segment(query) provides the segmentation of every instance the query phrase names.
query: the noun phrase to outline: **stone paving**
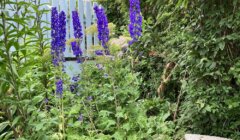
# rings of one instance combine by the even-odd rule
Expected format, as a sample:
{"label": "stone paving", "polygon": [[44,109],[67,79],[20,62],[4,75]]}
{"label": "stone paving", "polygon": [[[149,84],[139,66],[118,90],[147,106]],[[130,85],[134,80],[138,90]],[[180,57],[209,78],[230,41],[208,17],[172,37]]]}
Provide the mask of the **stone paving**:
{"label": "stone paving", "polygon": [[203,135],[191,134],[186,134],[185,136],[185,140],[233,140],[231,139],[224,138],[212,136]]}

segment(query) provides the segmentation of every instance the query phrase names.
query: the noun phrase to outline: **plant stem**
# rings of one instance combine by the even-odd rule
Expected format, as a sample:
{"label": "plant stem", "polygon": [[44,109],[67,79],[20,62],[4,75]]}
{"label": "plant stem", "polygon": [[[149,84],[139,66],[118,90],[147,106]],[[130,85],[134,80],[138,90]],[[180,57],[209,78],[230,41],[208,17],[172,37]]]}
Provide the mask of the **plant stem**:
{"label": "plant stem", "polygon": [[63,98],[62,96],[61,101],[61,109],[62,123],[62,128],[63,136],[63,140],[65,140],[65,124],[64,111]]}
{"label": "plant stem", "polygon": [[[113,77],[113,73],[112,75],[111,71],[109,71],[110,76],[111,78],[110,77],[112,85],[112,89],[114,97],[115,110],[117,114],[118,109],[117,111],[118,106],[117,97],[114,85],[115,85],[114,79],[111,77]],[[120,121],[118,117],[117,118],[117,123],[116,123],[118,130],[120,127]]]}
{"label": "plant stem", "polygon": [[176,122],[177,117],[177,113],[178,113],[181,99],[182,95],[182,91],[180,91],[180,92],[177,99],[177,107],[175,113],[174,111],[173,121]]}
{"label": "plant stem", "polygon": [[94,128],[96,132],[97,131],[94,123],[92,119],[90,114],[86,108],[87,108],[83,100],[82,103],[86,112],[87,112],[88,117],[90,121],[93,128],[93,130]]}
{"label": "plant stem", "polygon": [[17,83],[14,71],[13,70],[12,60],[11,55],[9,51],[11,50],[7,48],[8,44],[8,38],[7,34],[6,25],[5,15],[3,11],[2,10],[1,14],[3,26],[3,27],[4,43],[6,51],[7,56],[7,60],[9,68],[11,73],[12,83],[14,90],[17,95],[17,99],[20,100],[20,95],[19,95]]}
{"label": "plant stem", "polygon": [[[6,22],[6,18],[3,10],[1,13],[2,25],[4,40],[5,49],[7,57],[7,64],[10,70],[10,73],[11,81],[10,81],[14,89],[14,92],[16,96],[17,101],[20,101],[21,99],[20,95],[18,91],[18,87],[17,82],[13,68],[13,61],[10,53],[10,49],[8,49],[8,34]],[[26,119],[24,113],[23,108],[21,107],[19,107],[19,110],[23,117],[24,118]],[[17,139],[19,137],[15,128],[13,128],[15,138]],[[12,115],[10,114],[9,113],[8,108],[6,111],[9,117],[7,118],[11,121],[12,120],[10,116]],[[0,6],[4,8],[5,8],[5,4],[6,4],[4,0],[3,5]]]}

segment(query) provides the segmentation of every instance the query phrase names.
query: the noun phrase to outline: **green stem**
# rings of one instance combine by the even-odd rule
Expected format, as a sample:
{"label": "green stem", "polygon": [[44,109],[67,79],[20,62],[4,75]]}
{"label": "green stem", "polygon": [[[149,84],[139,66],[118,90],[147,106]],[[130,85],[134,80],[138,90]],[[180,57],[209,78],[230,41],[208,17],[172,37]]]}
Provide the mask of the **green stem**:
{"label": "green stem", "polygon": [[[39,45],[39,56],[43,57],[44,53],[44,43],[43,39],[44,35],[41,28],[41,20],[40,20],[42,16],[42,12],[39,10],[39,12],[36,12],[36,21],[35,21],[37,26],[36,26],[38,30],[37,30]],[[46,65],[45,67],[45,62],[43,61],[41,62],[42,72],[44,73],[42,77],[41,80],[42,78],[42,83],[46,90],[48,88],[47,83],[48,80],[46,75],[45,73],[47,70]],[[39,2],[35,1],[37,2],[35,3],[38,7],[38,10],[40,6],[40,0],[37,1]],[[48,99],[48,95],[46,91],[45,94],[45,99]],[[47,111],[47,107],[48,103],[45,104],[46,111]]]}
{"label": "green stem", "polygon": [[9,120],[13,130],[15,139],[18,139],[19,137],[18,133],[15,127],[12,126],[13,119],[11,114],[8,108],[6,106],[6,112],[5,110],[6,114],[6,115],[8,119]]}
{"label": "green stem", "polygon": [[[117,114],[118,103],[117,103],[117,95],[116,95],[116,92],[115,93],[114,84],[113,83],[112,89],[114,94],[114,104],[115,104],[115,110]],[[119,118],[117,117],[117,128],[120,128],[120,121]],[[113,82],[114,83],[114,82]]]}
{"label": "green stem", "polygon": [[[20,66],[20,62],[19,49],[16,50],[17,54],[17,63],[18,63],[17,67],[19,68]],[[18,17],[19,19],[19,14],[20,6],[17,4],[16,7],[16,13],[15,13]],[[17,25],[17,34],[19,34],[20,26],[18,22]],[[19,39],[19,37],[17,37],[17,41],[19,45],[20,44]],[[18,0],[16,0],[16,4],[17,2],[18,4]]]}
{"label": "green stem", "polygon": [[[11,82],[14,89],[14,92],[17,96],[16,97],[19,102],[21,100],[20,95],[18,91],[18,87],[17,82],[13,68],[13,61],[10,53],[10,49],[8,49],[8,33],[6,23],[6,18],[3,10],[1,13],[2,25],[4,40],[5,49],[7,57],[7,64],[10,70],[10,72]],[[20,107],[19,110],[23,117],[25,118],[24,112],[22,107]],[[15,138],[18,138],[18,135],[14,127],[13,129]],[[6,2],[4,0],[2,4],[1,2],[1,7],[5,8],[5,6]],[[11,122],[11,116],[10,118],[8,117],[10,120]],[[8,110],[7,113],[8,114],[9,114]]]}
{"label": "green stem", "polygon": [[8,38],[7,34],[6,25],[5,15],[3,11],[2,12],[1,14],[3,26],[4,42],[5,47],[8,60],[7,58],[8,65],[11,73],[12,82],[14,89],[14,90],[17,95],[17,99],[20,100],[20,95],[19,95],[17,83],[14,71],[13,72],[12,60],[11,55],[9,51],[11,50],[7,49],[8,43]]}
{"label": "green stem", "polygon": [[64,110],[63,97],[61,99],[61,109],[62,123],[62,128],[63,136],[63,140],[65,140],[65,121],[64,114]]}
{"label": "green stem", "polygon": [[83,100],[82,103],[87,114],[93,128],[97,133],[97,130],[94,123],[92,118],[89,112],[88,111],[88,110]]}
{"label": "green stem", "polygon": [[[118,106],[117,95],[114,87],[115,83],[113,78],[113,74],[112,73],[110,69],[109,74],[111,78],[110,77],[112,85],[112,89],[114,97],[115,110],[117,114],[118,109],[117,111]],[[118,130],[120,127],[120,121],[118,117],[117,118],[117,123],[116,123]]]}

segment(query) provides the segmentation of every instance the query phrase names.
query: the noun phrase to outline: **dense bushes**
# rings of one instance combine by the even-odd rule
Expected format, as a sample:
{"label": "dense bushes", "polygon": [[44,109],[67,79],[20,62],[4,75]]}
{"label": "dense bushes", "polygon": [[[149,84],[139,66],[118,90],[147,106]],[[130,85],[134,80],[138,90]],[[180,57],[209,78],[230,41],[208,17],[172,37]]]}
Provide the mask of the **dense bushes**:
{"label": "dense bushes", "polygon": [[[39,130],[34,131],[34,126],[38,127],[37,124],[42,121],[44,121],[42,112],[44,103],[43,101],[46,95],[51,92],[49,82],[52,74],[50,70],[51,69],[50,64],[49,45],[47,42],[48,39],[43,37],[48,29],[43,27],[44,21],[39,20],[43,14],[49,11],[41,10],[43,5],[36,1],[37,3],[33,4],[26,2],[13,2],[5,0],[1,0],[0,5],[0,70],[0,138],[5,140],[13,138],[19,139],[19,137],[27,134],[30,135]],[[46,124],[46,130],[48,127]],[[42,131],[43,133],[47,131]]]}
{"label": "dense bushes", "polygon": [[[152,0],[141,3],[147,8],[142,10],[146,23],[144,33],[140,42],[135,44],[135,49],[139,52],[135,57],[137,61],[135,68],[143,78],[142,91],[144,95],[157,95],[157,90],[159,85],[164,83],[165,89],[163,93],[163,98],[171,103],[173,107],[173,112],[177,112],[177,116],[175,116],[171,119],[176,122],[176,130],[175,135],[177,136],[187,132],[221,136],[239,139],[239,134],[240,128],[238,116],[239,116],[239,60],[240,56],[239,41],[239,11],[240,9],[238,0],[224,1],[190,1],[186,0],[182,1],[162,1]],[[170,63],[175,63],[176,67],[172,71],[172,77],[166,82],[163,81],[164,73]],[[151,10],[145,10],[150,6]]]}
{"label": "dense bushes", "polygon": [[[70,83],[70,78],[63,73],[61,68],[53,68],[50,64],[50,55],[48,40],[44,38],[44,32],[49,28],[40,28],[43,21],[37,20],[44,12],[50,12],[41,9],[39,4],[34,5],[26,2],[12,3],[4,0],[1,4],[1,9],[7,4],[13,4],[17,11],[22,7],[22,14],[12,17],[1,11],[0,33],[4,35],[0,43],[1,48],[0,55],[0,139],[89,139],[161,139],[165,140],[182,139],[185,133],[195,133],[222,136],[240,140],[240,108],[239,96],[240,86],[240,61],[239,36],[240,26],[240,2],[236,0],[214,0],[210,1],[204,0],[151,0],[141,1],[143,20],[143,34],[139,41],[127,48],[120,46],[129,41],[127,27],[129,17],[128,12],[129,0],[101,2],[107,9],[108,19],[116,25],[116,34],[111,31],[111,37],[117,37],[109,41],[108,46],[112,56],[94,56],[95,61],[85,61],[82,65],[82,75],[73,78],[74,82]],[[63,99],[55,94],[55,81],[62,74],[63,86]],[[33,25],[29,26],[26,21],[32,20],[35,15],[27,16],[28,11],[27,7],[31,7],[38,15]],[[14,51],[10,51],[10,47],[14,47]],[[126,50],[124,54],[119,50]],[[98,49],[102,46],[93,46]],[[15,24],[9,24],[10,20]],[[24,41],[19,44],[19,40]]]}
{"label": "dense bushes", "polygon": [[[172,134],[173,123],[164,122],[170,114],[168,108],[168,104],[161,102],[159,107],[159,100],[137,100],[139,96],[139,85],[141,81],[137,78],[137,74],[132,73],[129,64],[119,58],[113,61],[105,59],[103,64],[100,67],[94,63],[88,63],[84,64],[84,69],[79,82],[80,91],[79,99],[74,107],[72,107],[70,112],[81,112],[83,117],[80,123],[77,127],[68,128],[69,133],[75,134],[76,139],[80,136],[86,138],[92,135],[92,137],[100,139],[110,139],[112,138],[121,140],[126,138],[131,139],[150,139],[154,135],[164,137],[170,139],[169,134]],[[162,108],[156,113],[147,113],[152,108]],[[157,116],[157,114],[163,114],[163,116]],[[74,138],[70,136],[72,140]]]}

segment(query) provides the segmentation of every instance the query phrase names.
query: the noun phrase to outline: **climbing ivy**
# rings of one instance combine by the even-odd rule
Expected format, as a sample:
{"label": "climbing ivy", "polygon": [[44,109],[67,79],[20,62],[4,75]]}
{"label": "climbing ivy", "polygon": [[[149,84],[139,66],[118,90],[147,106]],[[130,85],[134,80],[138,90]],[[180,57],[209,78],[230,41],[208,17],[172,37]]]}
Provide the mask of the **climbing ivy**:
{"label": "climbing ivy", "polygon": [[[145,98],[156,98],[160,93],[160,98],[171,103],[172,107],[170,109],[173,114],[170,119],[175,122],[176,126],[175,138],[177,139],[185,133],[196,133],[221,136],[226,137],[231,137],[234,139],[239,139],[239,133],[240,129],[239,120],[239,92],[239,62],[240,58],[239,39],[240,9],[238,0],[232,0],[228,1],[220,0],[207,1],[193,0],[194,1],[184,0],[177,1],[175,0],[147,0],[142,2],[142,13],[146,22],[143,35],[141,41],[132,46],[134,50],[135,62],[134,70],[138,72],[143,79],[141,86],[142,96]],[[108,9],[110,12],[115,9]]]}

